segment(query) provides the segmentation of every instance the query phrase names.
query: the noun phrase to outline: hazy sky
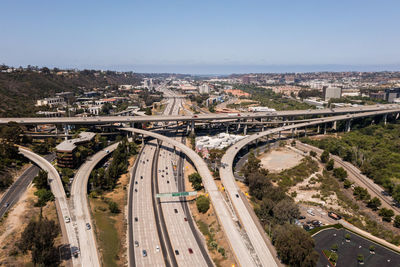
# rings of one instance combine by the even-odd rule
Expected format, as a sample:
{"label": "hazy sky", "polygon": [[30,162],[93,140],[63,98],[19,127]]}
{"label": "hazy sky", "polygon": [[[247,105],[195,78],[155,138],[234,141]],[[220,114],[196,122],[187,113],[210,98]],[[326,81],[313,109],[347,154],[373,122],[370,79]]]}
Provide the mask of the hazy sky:
{"label": "hazy sky", "polygon": [[294,68],[314,70],[328,66],[339,69],[351,65],[361,69],[376,68],[396,68],[400,66],[400,0],[334,0],[278,0],[270,1],[198,0],[176,1],[172,0],[114,1],[81,1],[2,0],[0,6],[0,63],[17,66],[29,65],[106,69],[119,69],[152,72],[166,71],[208,73],[223,73],[247,71],[289,71]]}

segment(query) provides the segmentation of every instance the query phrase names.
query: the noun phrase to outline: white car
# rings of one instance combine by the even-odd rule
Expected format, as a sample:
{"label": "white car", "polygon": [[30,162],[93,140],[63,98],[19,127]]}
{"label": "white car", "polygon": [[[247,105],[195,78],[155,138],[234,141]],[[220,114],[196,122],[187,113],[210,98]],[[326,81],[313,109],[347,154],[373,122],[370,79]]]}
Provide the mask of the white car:
{"label": "white car", "polygon": [[67,216],[64,217],[65,223],[69,223],[70,222],[70,218]]}
{"label": "white car", "polygon": [[156,252],[159,252],[160,250],[159,246],[157,244],[156,248]]}

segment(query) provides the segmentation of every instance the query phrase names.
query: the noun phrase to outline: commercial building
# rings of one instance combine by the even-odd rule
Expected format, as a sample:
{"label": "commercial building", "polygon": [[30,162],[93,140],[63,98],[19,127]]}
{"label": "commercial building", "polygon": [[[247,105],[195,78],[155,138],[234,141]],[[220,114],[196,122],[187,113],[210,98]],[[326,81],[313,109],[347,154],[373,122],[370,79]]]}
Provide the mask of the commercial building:
{"label": "commercial building", "polygon": [[72,168],[75,166],[76,162],[75,153],[74,153],[78,145],[82,145],[83,144],[88,143],[94,138],[96,134],[91,132],[83,132],[79,134],[79,138],[72,139],[63,141],[58,145],[56,147],[57,162],[57,166],[61,167],[62,168]]}
{"label": "commercial building", "polygon": [[36,106],[45,106],[47,105],[51,107],[62,105],[66,104],[65,103],[64,98],[60,97],[56,97],[52,98],[46,98],[39,100],[37,100],[37,102]]}
{"label": "commercial building", "polygon": [[385,92],[385,100],[390,103],[393,103],[395,98],[400,98],[400,88],[393,88],[391,89],[386,89]]}
{"label": "commercial building", "polygon": [[342,90],[342,88],[338,87],[325,87],[324,86],[323,91],[324,100],[327,101],[332,98],[341,98]]}
{"label": "commercial building", "polygon": [[199,86],[199,93],[202,94],[209,94],[210,92],[210,88],[208,84],[203,84]]}
{"label": "commercial building", "polygon": [[275,112],[276,110],[272,108],[265,107],[259,106],[255,107],[248,107],[248,111],[251,112]]}
{"label": "commercial building", "polygon": [[201,152],[204,157],[208,158],[209,150],[212,149],[222,149],[235,143],[246,137],[247,136],[238,135],[234,135],[225,133],[221,133],[216,136],[208,136],[196,137],[195,141],[196,145],[196,149],[195,147],[196,152]]}

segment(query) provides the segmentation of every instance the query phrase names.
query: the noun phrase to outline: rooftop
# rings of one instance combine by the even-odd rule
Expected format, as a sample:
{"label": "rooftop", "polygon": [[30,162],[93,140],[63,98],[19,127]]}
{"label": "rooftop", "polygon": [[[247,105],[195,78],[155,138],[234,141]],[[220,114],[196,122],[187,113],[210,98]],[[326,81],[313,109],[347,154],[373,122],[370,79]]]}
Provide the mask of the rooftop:
{"label": "rooftop", "polygon": [[88,142],[92,140],[96,134],[91,132],[84,132],[80,133],[78,138],[70,139],[71,140],[66,140],[62,142],[58,145],[56,147],[57,151],[68,152],[72,152],[76,147],[78,145],[81,143],[83,143]]}

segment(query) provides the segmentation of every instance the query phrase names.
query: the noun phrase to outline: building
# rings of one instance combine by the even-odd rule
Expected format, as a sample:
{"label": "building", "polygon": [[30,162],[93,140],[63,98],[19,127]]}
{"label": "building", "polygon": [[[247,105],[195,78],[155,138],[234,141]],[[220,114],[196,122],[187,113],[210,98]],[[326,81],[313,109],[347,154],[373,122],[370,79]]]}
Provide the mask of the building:
{"label": "building", "polygon": [[62,105],[66,105],[65,104],[64,98],[58,97],[55,97],[51,98],[46,98],[39,100],[37,100],[37,102],[36,106],[45,106],[47,105],[51,107]]}
{"label": "building", "polygon": [[259,106],[255,107],[248,107],[248,111],[251,112],[275,112],[276,110],[271,108]]}
{"label": "building", "polygon": [[106,99],[102,99],[98,100],[95,101],[95,105],[102,105],[106,103],[108,103],[113,104],[117,102],[117,99],[115,98],[110,98]]}
{"label": "building", "polygon": [[221,133],[216,136],[208,136],[196,137],[195,140],[195,148],[196,152],[201,152],[204,157],[208,158],[208,153],[210,149],[224,149],[224,148],[236,143],[246,137],[247,136],[238,135],[234,135],[225,133]]}
{"label": "building", "polygon": [[74,97],[74,93],[72,92],[63,92],[59,93],[56,93],[56,96],[62,98],[64,98],[66,100],[70,99]]}
{"label": "building", "polygon": [[57,162],[57,166],[63,168],[74,168],[76,163],[75,153],[74,153],[78,145],[80,145],[88,143],[94,138],[96,134],[91,132],[83,132],[79,134],[79,138],[72,139],[63,141],[58,145],[56,147]]}
{"label": "building", "polygon": [[384,100],[386,95],[385,92],[371,92],[369,95],[369,96],[371,99],[380,100]]}
{"label": "building", "polygon": [[310,105],[316,106],[318,108],[323,108],[325,104],[326,106],[327,104],[327,102],[325,101],[318,101],[317,98],[306,98],[308,99],[304,99],[303,102]]}
{"label": "building", "polygon": [[210,88],[208,84],[203,84],[199,86],[199,93],[202,94],[209,94],[210,92]]}
{"label": "building", "polygon": [[393,88],[391,89],[386,89],[385,92],[385,100],[390,103],[393,103],[395,98],[400,98],[400,88]]}
{"label": "building", "polygon": [[96,116],[100,114],[101,110],[101,107],[99,106],[92,106],[88,108],[88,112],[91,114]]}
{"label": "building", "polygon": [[334,98],[341,98],[342,90],[342,88],[338,87],[324,87],[323,89],[323,93],[324,99],[325,101],[329,101],[329,99]]}

